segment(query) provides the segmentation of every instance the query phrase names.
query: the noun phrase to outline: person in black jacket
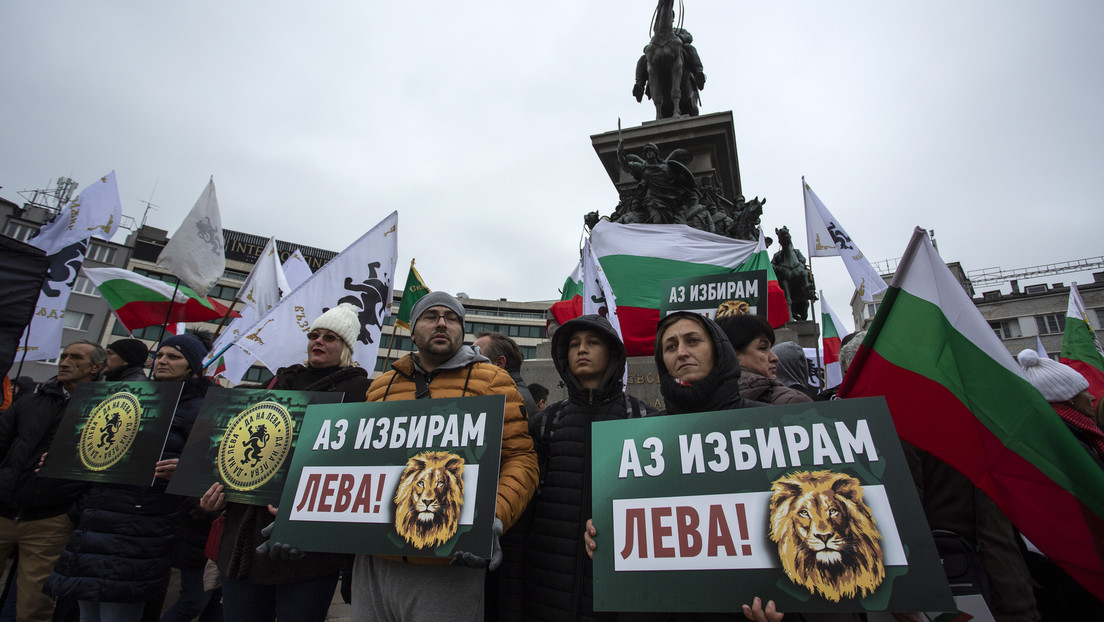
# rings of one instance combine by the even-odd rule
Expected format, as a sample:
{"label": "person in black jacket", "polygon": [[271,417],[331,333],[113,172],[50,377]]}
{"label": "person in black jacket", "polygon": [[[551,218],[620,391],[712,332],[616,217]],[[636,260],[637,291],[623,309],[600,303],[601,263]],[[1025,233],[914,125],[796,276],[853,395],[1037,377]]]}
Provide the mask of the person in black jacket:
{"label": "person in black jacket", "polygon": [[[268,548],[268,535],[261,532],[274,522],[274,507],[225,502],[222,485],[216,482],[204,495],[200,505],[207,510],[225,510],[223,530],[219,544],[217,564],[223,578],[223,603],[225,619],[240,622],[272,621],[277,618],[299,622],[321,622],[326,616],[340,572],[352,564],[352,555],[310,552],[301,557],[291,554],[288,548],[273,547],[270,552],[257,547]],[[361,325],[354,306],[343,304],[326,311],[312,323],[307,334],[307,363],[279,369],[267,388],[287,390],[334,392],[344,393],[344,403],[364,402],[369,383],[366,370],[353,365],[352,356]]]}
{"label": "person in black jacket", "polygon": [[550,405],[530,420],[530,430],[541,464],[541,484],[530,506],[532,522],[526,547],[525,572],[526,595],[524,620],[616,620],[617,614],[594,612],[592,598],[592,561],[585,553],[583,542],[583,526],[591,515],[591,478],[590,447],[592,422],[643,416],[655,412],[645,404],[625,394],[622,382],[626,366],[625,348],[609,321],[599,315],[585,315],[564,323],[552,336],[553,363],[568,389],[568,399]]}
{"label": "person in black jacket", "polygon": [[57,598],[75,598],[79,602],[82,622],[139,621],[146,601],[160,597],[166,589],[180,524],[181,498],[164,492],[211,382],[198,374],[209,345],[194,334],[188,333],[167,338],[160,345],[154,365],[154,381],[184,383],[160,460],[154,466],[155,483],[149,487],[114,484],[94,484],[81,501],[80,519],[45,587],[46,592]]}
{"label": "person in black jacket", "polygon": [[41,457],[48,449],[76,384],[95,380],[103,368],[107,354],[99,344],[82,341],[69,344],[58,359],[58,375],[44,383],[37,392],[25,395],[0,416],[0,559],[7,559],[13,549],[18,549],[17,576],[17,620],[49,621],[54,608],[52,600],[42,593],[42,588],[73,529],[68,513],[84,488],[82,482],[39,477],[35,472]]}
{"label": "person in black jacket", "polygon": [[148,347],[141,340],[130,338],[117,340],[108,345],[106,349],[108,355],[104,377],[105,381],[142,381],[147,380],[145,365],[149,355]]}

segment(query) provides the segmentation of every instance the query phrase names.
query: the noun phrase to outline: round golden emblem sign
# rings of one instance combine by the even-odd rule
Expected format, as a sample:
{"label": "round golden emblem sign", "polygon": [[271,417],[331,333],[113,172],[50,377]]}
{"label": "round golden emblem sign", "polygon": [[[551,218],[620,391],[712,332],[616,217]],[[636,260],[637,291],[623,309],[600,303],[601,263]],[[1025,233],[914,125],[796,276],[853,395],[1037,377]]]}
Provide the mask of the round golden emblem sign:
{"label": "round golden emblem sign", "polygon": [[137,435],[141,418],[141,407],[137,397],[129,392],[118,392],[105,399],[92,410],[82,431],[78,447],[78,454],[83,465],[93,471],[102,471],[117,463],[128,451]]}
{"label": "round golden emblem sign", "polygon": [[253,490],[260,487],[275,475],[291,451],[292,431],[292,419],[287,410],[277,402],[266,401],[257,403],[235,416],[228,426],[219,447],[217,459],[220,475],[230,488],[238,490]]}

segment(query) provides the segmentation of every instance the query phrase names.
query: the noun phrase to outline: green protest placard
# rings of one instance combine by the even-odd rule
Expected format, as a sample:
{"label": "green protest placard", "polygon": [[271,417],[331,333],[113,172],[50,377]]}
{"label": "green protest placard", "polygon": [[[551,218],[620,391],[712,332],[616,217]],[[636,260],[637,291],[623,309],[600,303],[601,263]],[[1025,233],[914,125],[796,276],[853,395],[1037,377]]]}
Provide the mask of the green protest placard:
{"label": "green protest placard", "polygon": [[443,557],[459,550],[489,557],[491,550],[491,527],[495,514],[505,396],[489,396],[309,406],[278,512],[272,540],[292,543],[300,550],[428,557]]}
{"label": "green protest placard", "polygon": [[594,557],[594,599],[596,611],[684,611],[736,612],[756,596],[775,601],[780,611],[807,612],[887,611],[955,611],[954,604],[887,407],[882,397],[594,423],[593,428],[593,517],[600,543]]}
{"label": "green protest placard", "polygon": [[259,505],[278,504],[307,407],[311,404],[339,403],[344,394],[333,392],[310,392],[258,389],[231,389],[213,386],[206,395],[167,491],[184,496],[200,497],[216,481],[223,484],[226,499],[233,502]]}
{"label": "green protest placard", "polygon": [[39,474],[45,477],[148,486],[154,481],[155,463],[160,459],[183,384],[178,382],[83,382],[76,385],[49,450],[48,459]]}
{"label": "green protest placard", "polygon": [[749,314],[767,317],[767,270],[755,270],[732,273],[725,273],[685,278],[664,280],[661,284],[660,318],[676,311],[690,311],[715,320],[719,315]]}

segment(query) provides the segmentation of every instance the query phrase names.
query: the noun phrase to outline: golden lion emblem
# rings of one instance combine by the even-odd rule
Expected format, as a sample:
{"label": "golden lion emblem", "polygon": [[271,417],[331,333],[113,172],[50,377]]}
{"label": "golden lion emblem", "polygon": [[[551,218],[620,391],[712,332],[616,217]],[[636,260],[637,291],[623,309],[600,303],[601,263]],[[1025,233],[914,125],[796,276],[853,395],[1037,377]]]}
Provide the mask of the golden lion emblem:
{"label": "golden lion emblem", "polygon": [[429,451],[411,457],[408,461],[394,499],[396,504],[395,527],[398,534],[416,548],[423,549],[441,545],[454,536],[459,524],[460,511],[464,498],[464,487],[462,477],[465,464],[463,458],[455,454],[441,451]]}
{"label": "golden lion emblem", "polygon": [[747,302],[740,300],[729,300],[720,304],[716,312],[716,319],[730,316],[747,315],[751,309]]}
{"label": "golden lion emblem", "polygon": [[796,471],[773,482],[770,506],[770,539],[777,543],[779,556],[786,575],[795,583],[834,602],[846,597],[866,596],[874,592],[885,578],[880,533],[870,510],[864,501],[861,483],[852,476],[825,470],[811,472]]}

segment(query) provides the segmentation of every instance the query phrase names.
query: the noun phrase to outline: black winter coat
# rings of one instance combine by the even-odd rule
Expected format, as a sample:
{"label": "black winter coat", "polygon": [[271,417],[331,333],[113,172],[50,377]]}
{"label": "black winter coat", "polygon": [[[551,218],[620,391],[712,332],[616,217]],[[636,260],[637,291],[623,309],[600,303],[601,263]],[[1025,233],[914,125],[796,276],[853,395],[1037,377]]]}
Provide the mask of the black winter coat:
{"label": "black winter coat", "polygon": [[[552,357],[556,368],[568,387],[568,398],[548,407],[530,420],[530,431],[541,462],[541,484],[530,506],[533,520],[527,542],[525,565],[525,620],[617,620],[617,614],[593,612],[592,562],[584,550],[583,536],[586,520],[591,517],[591,475],[590,450],[592,422],[642,416],[656,412],[624,393],[622,383],[626,362],[625,350],[609,322],[600,316],[590,315],[571,320],[557,329],[552,340]],[[606,335],[607,342],[613,345],[608,366],[600,388],[593,390],[583,388],[568,367],[567,348],[571,335],[580,330],[594,330]]]}
{"label": "black winter coat", "polygon": [[[259,532],[274,520],[265,506],[229,503],[226,509],[217,562],[220,571],[226,576],[256,584],[267,585],[307,581],[338,572],[351,564],[352,555],[312,552],[298,560],[273,561],[266,555],[258,555],[254,550],[268,539]],[[369,384],[366,370],[358,367],[338,368],[332,371],[311,369],[300,364],[278,370],[269,389],[338,392],[344,393],[343,403],[364,402]]]}
{"label": "black winter coat", "polygon": [[[45,592],[55,597],[100,602],[137,602],[149,600],[165,591],[180,524],[181,497],[165,493],[167,481],[159,479],[150,487],[109,484],[94,484],[80,503],[79,521],[44,588]],[[210,383],[204,378],[192,378],[185,381],[162,456],[166,459],[179,457]]]}
{"label": "black winter coat", "polygon": [[76,481],[39,477],[34,472],[43,453],[48,450],[70,397],[54,377],[42,385],[38,391],[16,400],[11,407],[0,415],[0,516],[15,520],[36,520],[66,513],[84,489],[84,484]]}

